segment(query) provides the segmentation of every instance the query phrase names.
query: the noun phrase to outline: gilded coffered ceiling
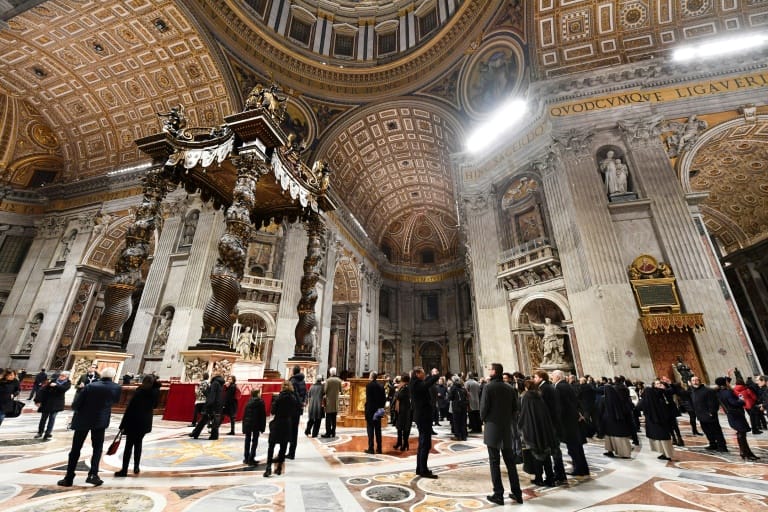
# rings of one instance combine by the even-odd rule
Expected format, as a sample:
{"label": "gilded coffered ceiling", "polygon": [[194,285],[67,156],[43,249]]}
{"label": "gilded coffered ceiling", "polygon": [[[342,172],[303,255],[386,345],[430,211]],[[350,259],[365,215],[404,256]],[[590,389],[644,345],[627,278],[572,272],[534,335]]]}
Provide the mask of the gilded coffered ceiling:
{"label": "gilded coffered ceiling", "polygon": [[[44,169],[56,171],[60,182],[96,176],[143,161],[134,143],[135,138],[158,132],[161,126],[157,114],[176,104],[184,104],[191,125],[216,126],[231,111],[231,95],[211,45],[173,1],[127,2],[56,0],[43,3],[8,21],[8,29],[0,31],[0,88],[6,105],[14,105],[41,120],[31,126],[32,140],[39,142],[35,156],[58,156],[64,164],[58,168],[48,165]],[[27,149],[13,144],[5,151],[8,166],[23,157],[28,158]],[[16,141],[15,128],[5,116],[2,138],[10,142]],[[29,168],[23,175],[4,176],[19,185],[28,185],[33,175]],[[26,116],[13,121],[25,122]]]}
{"label": "gilded coffered ceiling", "polygon": [[533,9],[534,42],[534,67],[538,79],[576,73],[600,67],[607,67],[660,57],[678,45],[704,38],[741,30],[764,27],[768,18],[763,0],[620,0],[606,1],[584,0],[528,0]]}
{"label": "gilded coffered ceiling", "polygon": [[695,176],[690,178],[691,190],[710,193],[703,205],[706,225],[710,232],[718,238],[729,252],[748,246],[768,237],[768,120],[764,118],[757,122],[742,124],[717,132],[696,154],[690,167]]}

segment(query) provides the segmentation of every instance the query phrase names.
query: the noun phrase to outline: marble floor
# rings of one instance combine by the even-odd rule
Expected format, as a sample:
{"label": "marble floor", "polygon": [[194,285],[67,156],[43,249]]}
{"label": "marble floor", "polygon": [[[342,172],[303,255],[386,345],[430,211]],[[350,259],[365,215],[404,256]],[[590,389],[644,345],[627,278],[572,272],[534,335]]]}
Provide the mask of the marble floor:
{"label": "marble floor", "polygon": [[[414,474],[416,437],[412,437],[409,452],[394,451],[394,428],[384,428],[384,454],[368,455],[363,452],[367,444],[364,429],[339,429],[337,439],[308,438],[301,433],[296,459],[288,462],[282,476],[262,477],[267,439],[263,435],[256,456],[263,463],[255,468],[242,465],[243,435],[223,435],[216,441],[189,439],[187,424],[156,419],[154,430],[145,440],[140,476],[114,478],[123,452],[102,458],[100,475],[106,482],[97,488],[85,483],[91,451],[87,440],[73,488],[61,488],[55,484],[64,474],[72,432],[64,430],[71,412],[60,413],[52,441],[34,440],[39,415],[29,407],[19,418],[5,420],[0,429],[0,505],[4,512],[31,511],[122,511],[163,512],[276,511],[454,512],[494,509],[610,512],[617,511],[768,511],[768,433],[748,438],[754,452],[763,458],[752,464],[739,460],[734,439],[728,431],[729,455],[705,452],[706,438],[693,436],[687,423],[681,420],[685,443],[671,462],[659,461],[643,436],[630,461],[604,457],[602,443],[596,439],[585,446],[592,473],[589,477],[571,478],[567,486],[544,488],[535,486],[518,465],[525,503],[519,506],[508,499],[504,507],[493,505],[485,499],[491,490],[486,451],[479,434],[463,442],[452,441],[447,425],[437,427],[429,463],[439,480],[420,479]],[[115,433],[120,417],[113,416],[106,445]]]}

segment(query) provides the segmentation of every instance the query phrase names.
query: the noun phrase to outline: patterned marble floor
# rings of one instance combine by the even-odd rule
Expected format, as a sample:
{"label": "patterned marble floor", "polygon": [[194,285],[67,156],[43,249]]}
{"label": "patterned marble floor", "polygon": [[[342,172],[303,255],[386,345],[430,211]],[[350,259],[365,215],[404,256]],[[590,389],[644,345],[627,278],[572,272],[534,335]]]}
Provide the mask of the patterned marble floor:
{"label": "patterned marble floor", "polygon": [[[386,428],[383,455],[365,455],[367,443],[363,429],[340,429],[338,438],[331,440],[301,436],[296,460],[288,462],[284,475],[262,478],[263,464],[255,468],[242,465],[242,435],[222,436],[218,441],[192,440],[186,434],[191,430],[184,424],[156,419],[154,431],[146,438],[140,476],[112,477],[121,460],[121,453],[103,458],[100,475],[106,483],[97,489],[85,483],[90,453],[87,440],[73,488],[55,486],[64,473],[72,433],[64,429],[71,413],[60,413],[52,441],[34,440],[39,415],[28,408],[20,418],[6,419],[0,429],[0,500],[4,512],[64,510],[73,511],[143,511],[162,512],[279,511],[453,512],[496,509],[609,512],[620,511],[768,511],[768,433],[748,438],[755,452],[763,458],[756,463],[743,463],[737,456],[734,438],[728,437],[731,454],[713,454],[705,451],[706,439],[690,435],[688,423],[680,422],[686,443],[671,462],[659,462],[643,437],[631,460],[604,458],[602,443],[596,439],[585,447],[592,473],[591,477],[570,479],[567,486],[548,488],[535,487],[518,465],[526,502],[521,506],[507,500],[505,507],[497,507],[484,499],[491,491],[486,450],[479,435],[462,442],[451,441],[447,426],[437,427],[429,465],[441,477],[434,481],[414,476],[416,437],[412,438],[409,452],[394,451],[394,429]],[[262,437],[256,458],[265,461],[266,438]],[[114,416],[107,438],[113,436],[120,418]]]}

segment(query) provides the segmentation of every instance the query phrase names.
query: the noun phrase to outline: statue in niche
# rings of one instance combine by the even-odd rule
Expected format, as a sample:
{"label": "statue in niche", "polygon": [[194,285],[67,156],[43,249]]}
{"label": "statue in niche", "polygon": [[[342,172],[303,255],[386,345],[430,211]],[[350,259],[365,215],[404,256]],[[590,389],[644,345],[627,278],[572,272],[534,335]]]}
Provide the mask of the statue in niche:
{"label": "statue in niche", "polygon": [[40,328],[43,318],[41,314],[37,314],[29,324],[29,327],[24,341],[21,346],[20,353],[25,354],[31,354],[34,343],[39,333]]}
{"label": "statue in niche", "polygon": [[195,210],[188,215],[185,221],[183,234],[182,237],[181,246],[191,246],[196,232],[196,228],[198,223],[199,217],[199,212]]}
{"label": "statue in niche", "polygon": [[61,248],[59,257],[57,258],[57,262],[62,262],[66,261],[68,256],[70,253],[76,237],[78,232],[74,230],[67,236],[61,239]]}
{"label": "statue in niche", "polygon": [[556,367],[565,364],[564,335],[568,333],[559,326],[553,323],[548,316],[543,324],[532,322],[529,323],[534,329],[538,328],[542,328],[542,367]]}
{"label": "statue in niche", "polygon": [[168,308],[160,317],[160,321],[155,330],[153,337],[150,351],[150,355],[161,355],[164,353],[167,343],[169,335],[171,324],[173,320],[173,310]]}
{"label": "statue in niche", "polygon": [[606,152],[606,157],[599,163],[600,171],[604,174],[606,187],[609,196],[626,194],[628,191],[628,168],[621,158],[616,158],[613,149]]}
{"label": "statue in niche", "polygon": [[250,326],[246,326],[244,330],[240,334],[237,340],[235,348],[238,353],[240,354],[243,359],[250,359],[252,356],[252,350],[254,343],[254,338]]}

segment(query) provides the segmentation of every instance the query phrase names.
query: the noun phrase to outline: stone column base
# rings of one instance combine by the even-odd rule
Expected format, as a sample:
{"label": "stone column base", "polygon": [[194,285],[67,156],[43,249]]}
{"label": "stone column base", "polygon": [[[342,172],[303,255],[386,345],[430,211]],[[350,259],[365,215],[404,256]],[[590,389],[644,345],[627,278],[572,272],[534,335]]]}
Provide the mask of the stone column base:
{"label": "stone column base", "polygon": [[74,364],[71,370],[70,380],[75,383],[82,374],[86,373],[93,363],[97,364],[97,372],[101,373],[105,368],[112,367],[116,370],[115,382],[120,382],[120,378],[123,372],[124,361],[134,356],[124,352],[118,352],[98,350],[77,350],[70,353],[74,358]]}

